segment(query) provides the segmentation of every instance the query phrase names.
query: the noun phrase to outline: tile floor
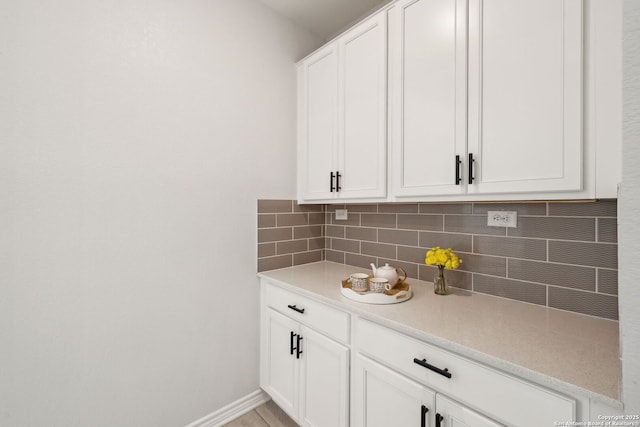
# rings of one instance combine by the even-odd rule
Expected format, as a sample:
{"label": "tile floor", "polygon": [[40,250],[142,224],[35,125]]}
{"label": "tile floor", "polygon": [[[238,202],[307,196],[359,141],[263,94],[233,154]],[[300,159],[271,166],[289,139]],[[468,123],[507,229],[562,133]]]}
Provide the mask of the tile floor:
{"label": "tile floor", "polygon": [[294,422],[276,405],[271,401],[269,401],[224,426],[225,427],[297,427],[298,425]]}

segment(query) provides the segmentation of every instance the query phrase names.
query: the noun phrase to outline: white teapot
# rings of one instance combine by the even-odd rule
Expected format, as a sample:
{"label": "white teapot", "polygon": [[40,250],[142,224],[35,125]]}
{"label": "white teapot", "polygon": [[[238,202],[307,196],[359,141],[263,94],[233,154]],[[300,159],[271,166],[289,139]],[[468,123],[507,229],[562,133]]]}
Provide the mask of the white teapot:
{"label": "white teapot", "polygon": [[[383,278],[387,279],[390,285],[393,286],[403,282],[407,278],[407,274],[402,268],[398,267],[392,267],[387,263],[383,266],[377,267],[372,263],[371,265],[374,277],[379,278]],[[404,277],[400,280],[398,273],[398,269],[403,273]]]}

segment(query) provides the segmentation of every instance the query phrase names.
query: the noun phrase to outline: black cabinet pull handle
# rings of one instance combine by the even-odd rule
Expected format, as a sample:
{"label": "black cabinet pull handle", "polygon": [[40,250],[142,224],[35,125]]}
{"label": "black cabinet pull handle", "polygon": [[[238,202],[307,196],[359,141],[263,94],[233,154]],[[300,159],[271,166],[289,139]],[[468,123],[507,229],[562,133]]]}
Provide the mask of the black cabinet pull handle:
{"label": "black cabinet pull handle", "polygon": [[297,336],[296,351],[296,359],[299,359],[301,354],[304,352],[300,350],[300,345],[303,338],[303,337],[298,334]]}
{"label": "black cabinet pull handle", "polygon": [[455,185],[460,185],[460,184],[462,180],[460,172],[460,168],[461,164],[460,155],[456,155],[455,158]]}
{"label": "black cabinet pull handle", "polygon": [[475,161],[472,153],[469,153],[468,158],[469,162],[468,163],[468,184],[472,184],[474,180],[474,173],[473,175],[474,169],[474,163]]}
{"label": "black cabinet pull handle", "polygon": [[335,188],[334,187],[334,179],[335,177],[334,172],[330,172],[330,192],[334,192]]}
{"label": "black cabinet pull handle", "polygon": [[287,307],[299,313],[303,314],[305,311],[305,309],[303,308],[301,309],[299,308],[295,305],[288,305]]}
{"label": "black cabinet pull handle", "polygon": [[444,418],[441,414],[437,413],[435,417],[436,421],[436,427],[441,427],[442,424],[441,424],[444,419]]}
{"label": "black cabinet pull handle", "polygon": [[295,334],[292,330],[290,333],[290,355],[293,355],[295,349],[294,344],[294,337],[298,334]]}
{"label": "black cabinet pull handle", "polygon": [[336,192],[339,192],[341,190],[340,179],[342,175],[338,172],[336,172]]}
{"label": "black cabinet pull handle", "polygon": [[420,359],[415,358],[414,357],[413,362],[423,367],[435,372],[448,378],[452,378],[452,375],[448,370],[447,368],[443,369],[441,369],[430,364],[426,362],[426,359],[418,360]]}
{"label": "black cabinet pull handle", "polygon": [[422,405],[421,410],[421,427],[426,427],[426,415],[429,410],[425,405]]}

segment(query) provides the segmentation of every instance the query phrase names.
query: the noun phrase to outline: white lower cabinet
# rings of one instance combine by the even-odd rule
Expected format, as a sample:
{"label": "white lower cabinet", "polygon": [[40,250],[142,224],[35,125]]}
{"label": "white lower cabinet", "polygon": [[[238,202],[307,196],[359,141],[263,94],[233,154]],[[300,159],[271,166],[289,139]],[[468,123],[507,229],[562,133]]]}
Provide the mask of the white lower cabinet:
{"label": "white lower cabinet", "polygon": [[356,427],[386,427],[390,426],[405,427],[443,427],[447,426],[468,427],[498,427],[502,425],[452,400],[362,355],[357,355],[354,368],[355,372],[353,376],[352,425]]}
{"label": "white lower cabinet", "polygon": [[352,388],[352,423],[353,427],[424,426],[431,426],[435,425],[430,421],[435,415],[435,393],[429,389],[364,356],[358,354],[355,357]]}
{"label": "white lower cabinet", "polygon": [[[302,426],[317,427],[345,427],[349,425],[349,362],[350,352],[348,347],[339,343],[297,320],[296,317],[304,317],[310,309],[303,303],[289,304],[284,300],[280,300],[273,304],[291,312],[291,317],[263,303],[262,309],[261,342],[261,386],[282,409],[293,419]],[[280,291],[278,295],[287,297],[286,291]],[[314,302],[310,301],[310,306],[321,308]],[[322,307],[325,311],[330,308]]]}
{"label": "white lower cabinet", "polygon": [[[436,393],[436,406],[432,425],[445,427],[456,426],[466,426],[479,427],[504,425],[522,427],[534,427],[553,426],[556,421],[576,421],[576,400],[478,363],[372,322],[357,318],[354,336],[354,345],[360,355],[364,355],[407,377],[409,381],[421,384]],[[353,407],[351,412],[361,410]],[[444,419],[436,420],[438,414]],[[362,401],[355,397],[354,402]],[[359,394],[356,388],[354,394]]]}
{"label": "white lower cabinet", "polygon": [[267,309],[263,321],[263,353],[261,357],[264,369],[261,370],[261,384],[263,388],[282,409],[290,415],[295,413],[299,405],[298,399],[299,385],[298,371],[299,364],[292,350],[296,339],[295,333],[298,329],[298,323],[270,309]]}
{"label": "white lower cabinet", "polygon": [[492,427],[500,426],[525,427],[553,426],[558,422],[575,422],[588,417],[583,400],[562,394],[398,331],[309,296],[274,284],[262,279],[261,291],[260,386],[283,410],[302,426],[325,427]]}
{"label": "white lower cabinet", "polygon": [[317,427],[328,426],[348,426],[349,360],[349,350],[345,347],[318,333],[309,328],[302,326],[299,334],[304,338],[302,362],[300,367],[301,383],[299,423],[304,426],[313,426]]}
{"label": "white lower cabinet", "polygon": [[498,427],[502,425],[468,408],[463,405],[444,396],[438,394],[436,398],[436,416],[435,426],[468,427]]}

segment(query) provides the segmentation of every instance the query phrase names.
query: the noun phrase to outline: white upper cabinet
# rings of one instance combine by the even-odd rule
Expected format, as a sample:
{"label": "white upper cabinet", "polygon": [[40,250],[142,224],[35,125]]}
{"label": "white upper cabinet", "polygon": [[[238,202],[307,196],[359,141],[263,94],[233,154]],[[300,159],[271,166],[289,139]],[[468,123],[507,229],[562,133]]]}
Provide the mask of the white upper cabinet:
{"label": "white upper cabinet", "polygon": [[299,97],[298,140],[298,198],[300,202],[453,201],[577,199],[615,198],[621,177],[622,65],[622,23],[621,0],[395,0],[298,64]]}
{"label": "white upper cabinet", "polygon": [[337,151],[337,103],[338,61],[337,48],[336,44],[330,44],[315,53],[298,66],[298,115],[299,136],[298,153],[298,184],[304,198],[308,200],[329,199],[333,197],[333,193],[336,165],[335,158]]}
{"label": "white upper cabinet", "polygon": [[387,31],[385,14],[377,14],[359,24],[332,42],[298,64],[298,197],[300,201],[382,198],[386,198],[386,187],[387,71]]}
{"label": "white upper cabinet", "polygon": [[469,4],[468,151],[473,157],[472,165],[467,157],[468,193],[520,193],[581,190],[583,173],[582,97],[583,77],[582,57],[583,35],[582,25],[583,19],[582,0],[471,0]]}
{"label": "white upper cabinet", "polygon": [[438,195],[461,194],[464,190],[462,183],[462,167],[458,166],[457,159],[461,161],[466,152],[466,72],[467,9],[465,0],[401,0],[389,11],[390,39],[391,101],[392,135],[392,165],[393,195],[400,196]]}
{"label": "white upper cabinet", "polygon": [[582,80],[582,0],[399,0],[389,12],[391,18],[392,100],[392,185],[394,197],[404,197],[508,194],[510,198],[531,197],[529,193],[574,192],[583,189]]}

